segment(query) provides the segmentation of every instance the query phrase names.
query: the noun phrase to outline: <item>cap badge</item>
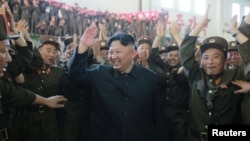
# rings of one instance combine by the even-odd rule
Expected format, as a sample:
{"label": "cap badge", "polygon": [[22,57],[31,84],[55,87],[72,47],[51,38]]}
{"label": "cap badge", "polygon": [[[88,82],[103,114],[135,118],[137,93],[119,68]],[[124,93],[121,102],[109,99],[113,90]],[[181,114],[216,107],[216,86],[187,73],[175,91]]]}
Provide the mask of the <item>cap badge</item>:
{"label": "cap badge", "polygon": [[236,43],[234,42],[230,44],[232,45],[230,46],[235,47],[236,45]]}
{"label": "cap badge", "polygon": [[194,47],[199,48],[200,48],[200,44],[199,46],[198,44]]}
{"label": "cap badge", "polygon": [[215,38],[214,40],[213,38],[209,40],[209,43],[214,43],[215,42]]}
{"label": "cap badge", "polygon": [[103,40],[101,43],[101,46],[105,46],[106,44]]}
{"label": "cap badge", "polygon": [[54,41],[54,39],[50,37],[49,40],[50,41]]}

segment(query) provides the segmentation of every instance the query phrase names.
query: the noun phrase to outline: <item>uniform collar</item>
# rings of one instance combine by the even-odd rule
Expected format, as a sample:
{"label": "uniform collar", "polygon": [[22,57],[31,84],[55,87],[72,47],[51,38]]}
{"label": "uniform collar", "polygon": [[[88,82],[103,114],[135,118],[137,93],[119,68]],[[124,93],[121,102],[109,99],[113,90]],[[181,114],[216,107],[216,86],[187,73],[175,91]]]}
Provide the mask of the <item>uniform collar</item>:
{"label": "uniform collar", "polygon": [[45,69],[38,69],[37,72],[40,76],[40,74],[45,74],[49,75],[51,71],[51,69],[49,68]]}

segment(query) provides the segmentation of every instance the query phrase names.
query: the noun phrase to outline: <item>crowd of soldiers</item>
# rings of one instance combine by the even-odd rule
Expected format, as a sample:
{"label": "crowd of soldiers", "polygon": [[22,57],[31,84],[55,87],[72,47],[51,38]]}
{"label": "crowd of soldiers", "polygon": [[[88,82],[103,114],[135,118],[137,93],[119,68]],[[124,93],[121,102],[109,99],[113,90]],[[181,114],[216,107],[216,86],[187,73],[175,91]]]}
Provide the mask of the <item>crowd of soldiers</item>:
{"label": "crowd of soldiers", "polygon": [[[131,22],[124,16],[120,16],[115,13],[112,13],[108,11],[95,11],[90,13],[86,7],[82,8],[76,2],[72,7],[67,4],[56,1],[34,0],[8,0],[9,6],[13,12],[13,16],[15,21],[23,20],[27,21],[29,28],[29,33],[35,35],[48,35],[64,37],[64,36],[68,35],[72,36],[74,34],[81,36],[82,34],[92,21],[105,24],[109,36],[113,35],[115,32],[120,31],[126,32],[132,34],[136,38],[142,35],[148,35],[154,37],[155,33],[154,27],[157,22],[157,17],[146,18],[146,16],[141,19],[135,14],[131,17]],[[161,16],[163,17],[167,15],[166,11],[162,11]]]}
{"label": "crowd of soldiers", "polygon": [[[209,24],[209,5],[200,23],[190,32],[184,38],[180,37],[177,24],[172,21],[169,33],[163,21],[158,20],[154,30],[155,35],[143,34],[136,41],[133,34],[122,31],[112,33],[105,23],[93,21],[86,27],[79,41],[77,33],[63,41],[63,49],[55,36],[41,35],[37,43],[32,42],[27,20],[19,20],[15,25],[15,19],[7,3],[3,3],[5,10],[8,24],[1,20],[0,37],[0,72],[1,76],[0,107],[0,141],[112,141],[136,141],[140,140],[147,141],[206,141],[208,136],[208,125],[217,125],[250,124],[249,103],[249,95],[250,87],[249,78],[250,13],[243,18],[239,27],[237,25],[237,16],[233,17],[227,31],[234,37],[236,41],[228,41],[224,38],[219,36],[210,36],[199,42],[199,34],[202,29]],[[166,34],[170,34],[173,39],[169,44],[162,44]],[[12,33],[8,33],[7,26]]]}

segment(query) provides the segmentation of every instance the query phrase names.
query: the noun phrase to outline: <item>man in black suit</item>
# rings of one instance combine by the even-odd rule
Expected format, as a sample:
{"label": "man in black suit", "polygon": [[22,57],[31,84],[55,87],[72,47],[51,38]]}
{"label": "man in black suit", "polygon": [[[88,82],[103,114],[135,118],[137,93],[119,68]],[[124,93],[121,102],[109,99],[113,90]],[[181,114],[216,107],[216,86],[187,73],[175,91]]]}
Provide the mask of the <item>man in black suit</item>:
{"label": "man in black suit", "polygon": [[133,60],[136,55],[135,44],[135,40],[131,35],[119,32],[110,37],[108,41],[109,51],[108,59],[109,58],[113,65],[100,65],[92,69],[87,69],[87,64],[88,48],[93,46],[96,29],[97,28],[92,25],[86,29],[81,39],[81,41],[73,56],[69,74],[70,78],[82,86],[91,87],[91,111],[90,115],[91,125],[91,136],[93,141],[144,141],[167,140],[168,134],[167,127],[170,127],[164,121],[164,115],[159,100],[159,96],[155,93],[157,90],[157,78],[155,73],[147,69],[135,64]]}

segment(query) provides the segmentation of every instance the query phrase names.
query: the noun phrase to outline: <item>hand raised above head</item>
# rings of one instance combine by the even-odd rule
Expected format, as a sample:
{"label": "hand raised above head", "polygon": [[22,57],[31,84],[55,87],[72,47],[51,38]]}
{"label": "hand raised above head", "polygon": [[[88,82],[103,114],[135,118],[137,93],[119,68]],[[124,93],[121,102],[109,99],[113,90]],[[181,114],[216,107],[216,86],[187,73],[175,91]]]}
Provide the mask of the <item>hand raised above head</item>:
{"label": "hand raised above head", "polygon": [[228,27],[228,32],[232,34],[237,33],[235,32],[239,32],[238,31],[237,27],[238,29],[237,24],[238,24],[237,21],[237,15],[234,15],[231,20],[231,22]]}
{"label": "hand raised above head", "polygon": [[86,52],[86,50],[90,47],[94,46],[95,42],[95,38],[97,34],[98,31],[96,26],[95,22],[91,22],[93,23],[88,27],[85,30],[80,40],[78,51],[79,54]]}
{"label": "hand raised above head", "polygon": [[83,45],[87,47],[92,47],[95,43],[95,38],[97,34],[97,30],[98,31],[96,26],[94,22],[90,25],[90,26],[86,28],[84,33],[83,34],[81,38],[81,45]]}

